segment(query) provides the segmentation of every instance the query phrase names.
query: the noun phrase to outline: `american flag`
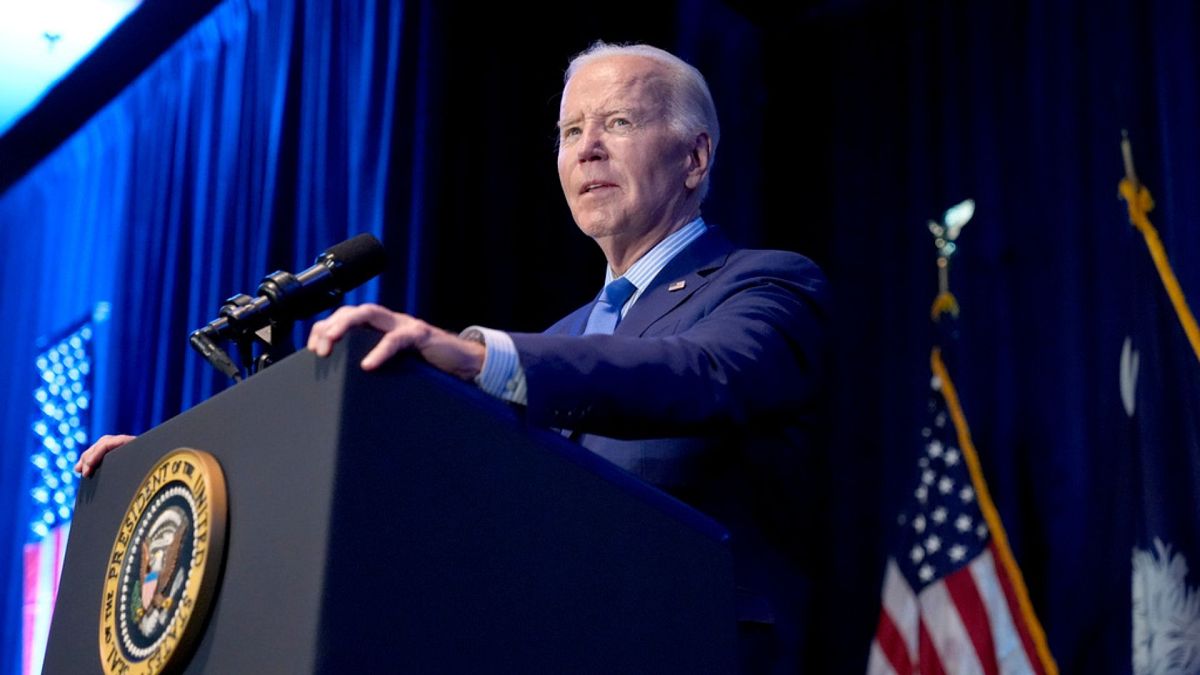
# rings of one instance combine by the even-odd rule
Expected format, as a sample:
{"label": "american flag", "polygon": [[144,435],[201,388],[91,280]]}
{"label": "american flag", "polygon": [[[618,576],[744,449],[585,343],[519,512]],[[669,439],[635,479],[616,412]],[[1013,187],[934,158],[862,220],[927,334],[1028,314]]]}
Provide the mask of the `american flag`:
{"label": "american flag", "polygon": [[[33,394],[35,413],[32,425],[33,447],[30,456],[33,478],[30,492],[31,514],[27,542],[24,547],[23,652],[22,673],[28,675],[40,673],[74,506],[77,481],[72,469],[80,454],[87,445],[91,405],[92,348],[94,332],[93,318],[71,327],[65,335],[49,344],[35,359],[39,382]],[[99,307],[94,320],[104,320]]]}
{"label": "american flag", "polygon": [[933,349],[928,416],[917,461],[917,479],[897,520],[900,535],[885,568],[879,624],[871,646],[868,675],[1033,673],[1055,675],[1057,671],[1007,543],[997,512],[990,500],[957,396],[938,349]]}

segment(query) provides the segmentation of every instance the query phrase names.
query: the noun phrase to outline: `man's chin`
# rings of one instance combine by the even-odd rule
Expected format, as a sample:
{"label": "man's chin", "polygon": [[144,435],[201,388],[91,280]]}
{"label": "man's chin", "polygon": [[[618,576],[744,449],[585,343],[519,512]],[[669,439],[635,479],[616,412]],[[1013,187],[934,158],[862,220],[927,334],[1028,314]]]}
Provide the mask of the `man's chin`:
{"label": "man's chin", "polygon": [[605,218],[583,218],[576,221],[579,228],[586,235],[593,239],[603,239],[613,236],[619,228],[611,219]]}

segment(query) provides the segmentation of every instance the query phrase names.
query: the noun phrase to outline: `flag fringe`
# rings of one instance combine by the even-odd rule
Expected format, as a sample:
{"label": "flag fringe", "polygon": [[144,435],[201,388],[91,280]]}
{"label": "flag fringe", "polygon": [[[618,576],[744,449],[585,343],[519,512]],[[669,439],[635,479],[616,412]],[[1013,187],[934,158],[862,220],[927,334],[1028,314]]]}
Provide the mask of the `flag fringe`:
{"label": "flag fringe", "polygon": [[1057,665],[1049,649],[1043,629],[1034,612],[1023,577],[1012,553],[998,512],[990,496],[976,451],[972,442],[968,426],[960,405],[956,390],[941,356],[941,349],[934,347],[931,354],[931,366],[933,374],[941,380],[942,393],[954,422],[960,448],[967,465],[982,513],[989,528],[1002,565],[1013,585],[1020,609],[1036,648],[1038,658],[1047,675],[1058,675]]}
{"label": "flag fringe", "polygon": [[1148,190],[1127,178],[1120,181],[1119,192],[1127,203],[1130,221],[1142,234],[1161,280],[1198,361],[1200,361],[1200,330],[1184,296],[1182,289],[1171,267],[1164,247],[1155,227],[1149,220],[1147,214],[1154,206],[1153,200]]}

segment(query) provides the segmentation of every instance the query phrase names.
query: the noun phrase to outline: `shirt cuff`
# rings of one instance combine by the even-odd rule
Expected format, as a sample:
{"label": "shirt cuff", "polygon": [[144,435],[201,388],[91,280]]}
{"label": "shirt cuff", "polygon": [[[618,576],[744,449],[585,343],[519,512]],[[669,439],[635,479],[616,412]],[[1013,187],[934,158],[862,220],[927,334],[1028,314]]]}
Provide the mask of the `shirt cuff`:
{"label": "shirt cuff", "polygon": [[523,405],[527,404],[526,380],[516,347],[509,334],[498,330],[477,326],[470,326],[460,333],[461,338],[483,343],[486,350],[484,363],[480,372],[475,378],[475,382],[483,391],[509,402]]}

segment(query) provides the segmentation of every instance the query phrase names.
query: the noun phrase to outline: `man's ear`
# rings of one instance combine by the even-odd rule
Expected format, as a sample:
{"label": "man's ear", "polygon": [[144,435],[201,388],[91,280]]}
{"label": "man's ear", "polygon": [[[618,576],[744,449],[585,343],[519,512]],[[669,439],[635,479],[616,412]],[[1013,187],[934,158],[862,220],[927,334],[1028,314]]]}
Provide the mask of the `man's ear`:
{"label": "man's ear", "polygon": [[712,147],[711,137],[705,132],[701,132],[693,138],[689,148],[688,159],[688,171],[685,183],[688,188],[694,190],[701,185],[709,170]]}

